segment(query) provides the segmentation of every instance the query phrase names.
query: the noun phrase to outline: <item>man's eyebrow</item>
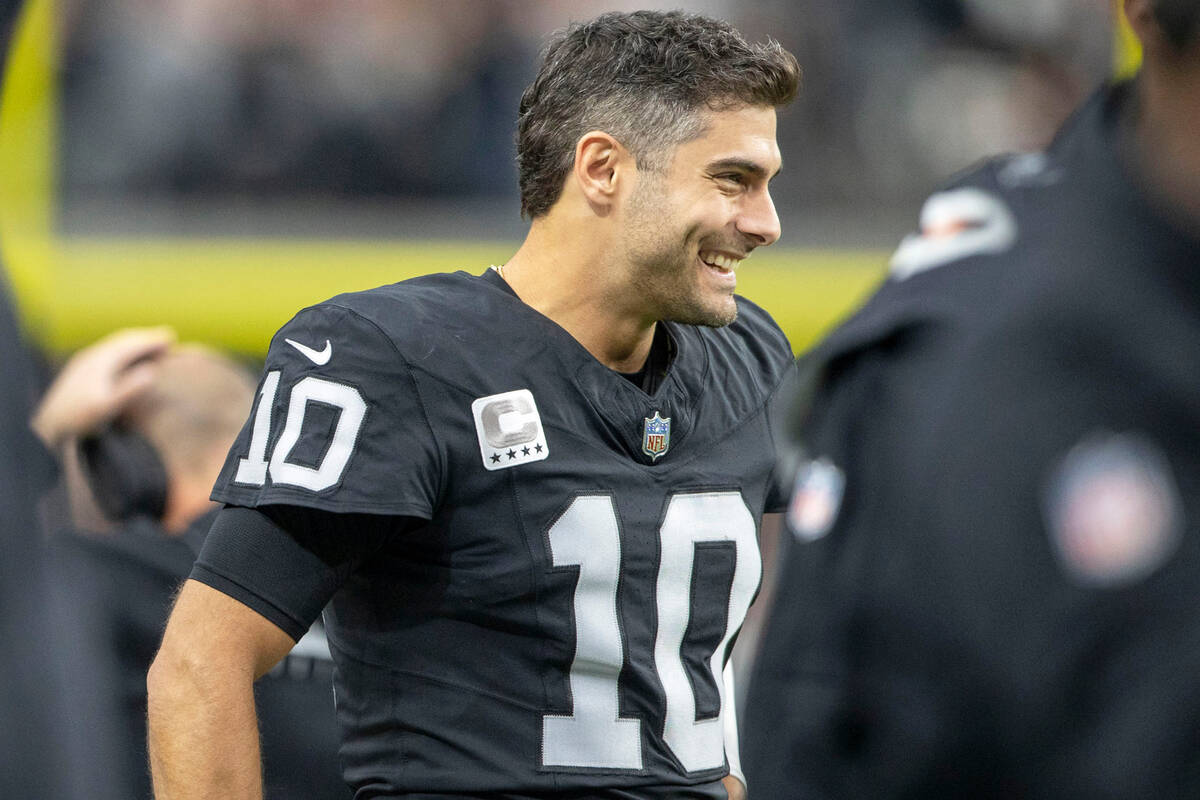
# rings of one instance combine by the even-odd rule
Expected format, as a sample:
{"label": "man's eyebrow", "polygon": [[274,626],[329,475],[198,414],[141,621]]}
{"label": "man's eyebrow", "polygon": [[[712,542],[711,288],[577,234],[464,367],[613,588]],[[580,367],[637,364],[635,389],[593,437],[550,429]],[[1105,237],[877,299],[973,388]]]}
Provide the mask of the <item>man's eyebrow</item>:
{"label": "man's eyebrow", "polygon": [[751,175],[760,179],[764,178],[773,179],[782,171],[782,165],[768,178],[766,169],[759,163],[750,160],[735,157],[715,161],[708,164],[708,171],[713,172],[728,169],[734,169]]}

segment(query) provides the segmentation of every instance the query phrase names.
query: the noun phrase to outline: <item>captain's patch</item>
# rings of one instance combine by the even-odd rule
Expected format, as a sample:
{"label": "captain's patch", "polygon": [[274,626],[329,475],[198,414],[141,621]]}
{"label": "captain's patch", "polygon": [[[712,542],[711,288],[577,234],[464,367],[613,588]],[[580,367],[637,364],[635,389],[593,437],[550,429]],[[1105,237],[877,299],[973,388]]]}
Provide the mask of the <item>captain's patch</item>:
{"label": "captain's patch", "polygon": [[527,388],[475,399],[471,405],[484,467],[490,471],[503,469],[545,459],[549,454],[548,443],[532,393]]}

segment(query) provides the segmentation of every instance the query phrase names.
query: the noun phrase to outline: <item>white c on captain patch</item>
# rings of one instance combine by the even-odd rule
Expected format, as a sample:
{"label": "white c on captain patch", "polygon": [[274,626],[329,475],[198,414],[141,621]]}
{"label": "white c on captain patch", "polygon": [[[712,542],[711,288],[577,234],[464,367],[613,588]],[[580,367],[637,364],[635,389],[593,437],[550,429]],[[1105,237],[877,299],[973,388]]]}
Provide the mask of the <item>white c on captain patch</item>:
{"label": "white c on captain patch", "polygon": [[473,401],[472,408],[483,465],[489,471],[499,470],[545,459],[550,454],[545,434],[532,393],[527,388],[479,398]]}
{"label": "white c on captain patch", "polygon": [[515,434],[519,435],[522,430],[531,422],[531,414],[514,411],[500,413],[497,417],[497,421],[500,431],[506,435],[510,436]]}

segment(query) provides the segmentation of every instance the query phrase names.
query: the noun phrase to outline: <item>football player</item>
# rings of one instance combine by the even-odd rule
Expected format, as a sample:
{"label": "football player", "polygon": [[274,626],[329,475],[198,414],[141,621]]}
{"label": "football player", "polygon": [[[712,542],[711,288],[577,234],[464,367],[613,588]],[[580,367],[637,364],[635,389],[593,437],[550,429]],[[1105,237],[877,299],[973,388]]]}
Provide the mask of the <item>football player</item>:
{"label": "football player", "polygon": [[255,406],[213,494],[226,504],[176,605],[150,676],[151,757],[157,798],[258,798],[261,784],[251,688],[323,611],[335,662],[344,775],[360,798],[725,798],[727,773],[737,769],[724,665],[761,575],[756,536],[764,511],[777,507],[769,404],[793,366],[789,343],[765,312],[733,294],[742,260],[781,235],[767,184],[780,168],[775,110],[797,92],[798,66],[777,43],[751,44],[727,24],[687,13],[609,13],[557,35],[520,104],[518,149],[523,212],[533,219],[526,240],[510,261],[477,274],[442,274],[339,297],[300,312],[273,338]]}
{"label": "football player", "polygon": [[750,685],[746,724],[747,774],[754,789],[772,798],[1129,798],[1200,797],[1200,379],[1200,0],[1125,0],[1125,12],[1144,49],[1144,66],[1135,81],[1104,88],[1076,113],[1046,152],[993,160],[931,197],[921,213],[921,231],[901,243],[889,280],[861,311],[814,351],[808,396],[795,420],[803,457],[795,476],[778,599]]}

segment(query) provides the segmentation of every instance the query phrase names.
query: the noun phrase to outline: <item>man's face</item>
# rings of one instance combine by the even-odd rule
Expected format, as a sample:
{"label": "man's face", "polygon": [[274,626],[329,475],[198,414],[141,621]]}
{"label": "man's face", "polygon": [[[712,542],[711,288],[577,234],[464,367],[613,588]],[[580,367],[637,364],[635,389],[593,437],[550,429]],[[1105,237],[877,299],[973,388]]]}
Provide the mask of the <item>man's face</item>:
{"label": "man's face", "polygon": [[626,204],[624,233],[625,259],[631,270],[631,287],[648,312],[659,319],[717,327],[731,323],[735,317],[735,270],[752,249],[776,242],[781,229],[767,185],[780,168],[781,159],[776,141],[776,116],[774,108],[747,107],[736,110],[707,113],[707,130],[701,137],[677,146],[664,172],[638,171],[639,181]]}

